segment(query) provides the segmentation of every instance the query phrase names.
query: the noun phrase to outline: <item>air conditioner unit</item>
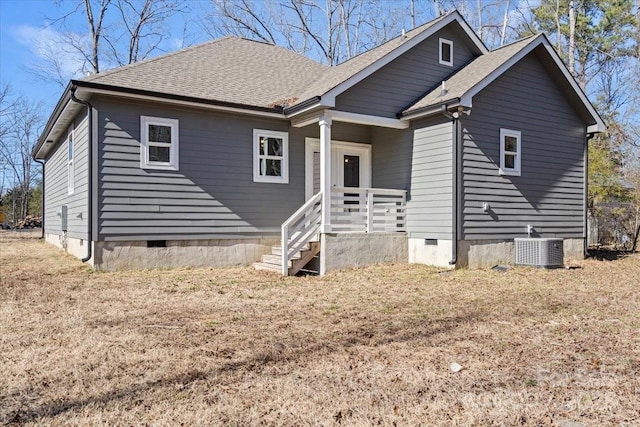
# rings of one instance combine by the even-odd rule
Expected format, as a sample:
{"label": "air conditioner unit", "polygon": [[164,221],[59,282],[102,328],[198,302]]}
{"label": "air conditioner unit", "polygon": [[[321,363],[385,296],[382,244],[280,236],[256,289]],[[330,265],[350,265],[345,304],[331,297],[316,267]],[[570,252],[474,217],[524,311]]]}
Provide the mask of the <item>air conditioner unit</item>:
{"label": "air conditioner unit", "polygon": [[532,266],[546,268],[563,267],[563,238],[515,238],[515,265]]}

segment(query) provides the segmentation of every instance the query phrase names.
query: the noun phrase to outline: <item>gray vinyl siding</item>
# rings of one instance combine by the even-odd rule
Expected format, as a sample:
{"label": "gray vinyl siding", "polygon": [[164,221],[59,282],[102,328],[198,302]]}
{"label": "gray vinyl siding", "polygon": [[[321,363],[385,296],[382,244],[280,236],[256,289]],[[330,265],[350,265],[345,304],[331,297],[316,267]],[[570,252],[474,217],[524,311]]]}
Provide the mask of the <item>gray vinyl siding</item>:
{"label": "gray vinyl siding", "polygon": [[75,167],[74,190],[73,194],[68,195],[68,145],[67,134],[58,142],[55,151],[46,159],[45,168],[45,232],[49,234],[62,235],[61,210],[63,205],[67,205],[68,215],[68,226],[67,235],[72,238],[87,239],[88,213],[88,123],[86,111],[73,121],[75,127],[74,138],[74,159]]}
{"label": "gray vinyl siding", "polygon": [[[336,109],[344,111],[395,118],[397,114],[413,103],[471,60],[474,56],[468,37],[458,28],[456,23],[444,28],[407,52],[343,93],[336,98]],[[440,37],[453,41],[453,52],[454,56],[453,67],[439,64],[439,41]]]}
{"label": "gray vinyl siding", "polygon": [[452,209],[452,131],[451,122],[443,118],[438,118],[433,120],[416,122],[411,129],[401,131],[376,128],[373,138],[373,187],[404,189],[408,190],[407,214],[407,230],[411,238],[451,239]]}
{"label": "gray vinyl siding", "polygon": [[[289,128],[288,121],[254,118],[247,116],[221,114],[202,110],[172,107],[166,105],[138,102],[125,102],[103,97],[95,102],[99,111],[98,138],[100,142],[98,163],[99,173],[98,197],[99,203],[98,226],[99,240],[180,240],[255,237],[279,235],[281,223],[304,203],[304,136],[319,137],[319,126],[309,126],[303,129]],[[140,169],[140,115],[179,119],[179,171]],[[253,183],[253,132],[254,128],[289,132],[289,184]],[[339,125],[332,128],[334,139],[341,138],[358,142],[368,142],[369,128]]]}
{"label": "gray vinyl siding", "polygon": [[[527,224],[533,225],[538,235],[544,237],[582,238],[583,234],[585,125],[549,76],[534,54],[530,54],[473,98],[473,110],[470,116],[463,116],[464,139],[463,170],[463,238],[468,240],[525,238]],[[521,131],[521,176],[499,176],[498,171],[500,163],[499,128]],[[491,212],[483,213],[482,206],[485,201],[491,205]]]}

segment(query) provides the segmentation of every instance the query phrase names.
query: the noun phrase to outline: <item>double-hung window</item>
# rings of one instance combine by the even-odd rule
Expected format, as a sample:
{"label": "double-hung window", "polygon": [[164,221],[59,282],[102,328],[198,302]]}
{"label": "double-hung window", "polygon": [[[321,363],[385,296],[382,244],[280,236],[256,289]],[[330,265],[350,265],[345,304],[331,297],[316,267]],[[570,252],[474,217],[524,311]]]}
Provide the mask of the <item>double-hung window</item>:
{"label": "double-hung window", "polygon": [[453,42],[447,39],[439,38],[439,64],[440,64],[452,67],[453,65]]}
{"label": "double-hung window", "polygon": [[282,183],[288,183],[288,134],[284,132],[254,129],[253,138],[253,182]]}
{"label": "double-hung window", "polygon": [[74,131],[70,129],[67,142],[68,146],[68,194],[70,195],[74,193],[75,183],[75,163],[74,158],[75,154],[74,139]]}
{"label": "double-hung window", "polygon": [[521,149],[521,132],[507,129],[500,129],[500,174],[505,175],[511,175],[520,176],[521,172],[521,158],[522,154]]}
{"label": "double-hung window", "polygon": [[179,140],[179,121],[175,119],[161,118],[157,117],[141,116],[141,168],[148,169],[179,170],[179,152],[178,148]]}

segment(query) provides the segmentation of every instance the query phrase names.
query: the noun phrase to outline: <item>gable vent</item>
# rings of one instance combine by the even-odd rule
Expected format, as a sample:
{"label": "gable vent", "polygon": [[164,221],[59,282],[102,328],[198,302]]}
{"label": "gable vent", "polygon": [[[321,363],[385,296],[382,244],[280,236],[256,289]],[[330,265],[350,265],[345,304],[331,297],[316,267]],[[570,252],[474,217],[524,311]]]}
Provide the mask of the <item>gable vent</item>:
{"label": "gable vent", "polygon": [[515,264],[523,266],[532,266],[546,268],[563,267],[563,239],[559,238],[514,238],[515,246]]}

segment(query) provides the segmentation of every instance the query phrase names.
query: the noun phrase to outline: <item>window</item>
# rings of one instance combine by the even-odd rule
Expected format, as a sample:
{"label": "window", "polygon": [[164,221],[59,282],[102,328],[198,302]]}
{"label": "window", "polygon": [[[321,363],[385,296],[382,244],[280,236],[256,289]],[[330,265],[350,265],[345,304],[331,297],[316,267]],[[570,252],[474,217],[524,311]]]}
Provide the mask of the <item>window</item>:
{"label": "window", "polygon": [[288,133],[282,132],[254,129],[253,140],[254,138],[254,147],[253,151],[254,157],[254,166],[253,168],[254,182],[283,183],[288,183]]}
{"label": "window", "polygon": [[75,176],[74,155],[74,131],[70,130],[67,143],[68,143],[68,194],[70,195],[74,193]]}
{"label": "window", "polygon": [[453,43],[452,41],[440,38],[439,41],[439,63],[443,65],[453,66]]}
{"label": "window", "polygon": [[179,132],[178,120],[174,119],[141,116],[141,168],[149,169],[178,170],[179,166],[178,156]]}
{"label": "window", "polygon": [[521,173],[521,132],[507,129],[500,129],[500,175],[512,175],[519,176]]}

